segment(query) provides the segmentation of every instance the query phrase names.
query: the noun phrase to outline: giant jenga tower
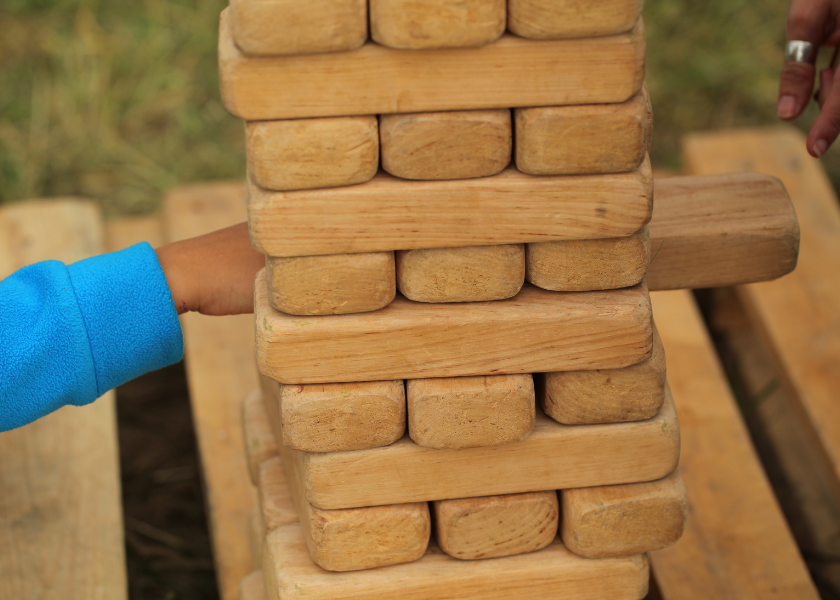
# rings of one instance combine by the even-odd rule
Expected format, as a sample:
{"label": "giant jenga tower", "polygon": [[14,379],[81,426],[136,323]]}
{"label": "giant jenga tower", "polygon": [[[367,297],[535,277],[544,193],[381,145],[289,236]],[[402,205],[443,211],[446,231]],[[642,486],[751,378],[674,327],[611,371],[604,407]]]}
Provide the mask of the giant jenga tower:
{"label": "giant jenga tower", "polygon": [[[679,261],[688,248],[707,256],[711,271],[723,236],[703,230],[709,211],[685,215],[688,236],[679,210],[709,194],[730,198],[746,189],[781,208],[786,198],[778,185],[759,176],[673,183],[659,194],[671,209],[669,228],[651,243],[653,184],[647,153],[651,128],[650,103],[644,88],[644,37],[639,0],[234,0],[221,17],[219,51],[222,94],[228,111],[246,121],[249,223],[253,245],[267,255],[267,266],[256,282],[255,329],[263,390],[245,403],[246,440],[263,507],[254,532],[264,571],[253,578],[271,599],[409,598],[413,600],[522,598],[637,599],[647,594],[647,553],[678,540],[686,517],[686,495],[678,472],[679,426],[666,381],[664,352],[656,332],[645,277],[653,255],[668,245],[655,281],[659,289],[693,284],[692,269]],[[774,277],[795,265],[795,250],[774,237],[760,249],[769,266],[751,279]],[[790,229],[791,215],[783,215],[772,227]]]}

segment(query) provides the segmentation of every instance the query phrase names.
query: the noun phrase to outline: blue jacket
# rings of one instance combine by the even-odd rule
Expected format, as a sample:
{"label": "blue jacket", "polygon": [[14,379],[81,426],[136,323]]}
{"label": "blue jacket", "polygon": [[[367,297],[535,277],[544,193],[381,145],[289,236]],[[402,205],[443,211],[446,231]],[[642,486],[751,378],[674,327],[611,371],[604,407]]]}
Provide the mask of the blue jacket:
{"label": "blue jacket", "polygon": [[79,406],[88,404],[109,390],[142,374],[178,362],[183,355],[183,339],[177,314],[166,280],[155,253],[146,242],[124,250],[87,259],[67,266],[57,261],[37,263],[19,270],[0,282],[0,431],[16,428],[31,422],[67,404]]}

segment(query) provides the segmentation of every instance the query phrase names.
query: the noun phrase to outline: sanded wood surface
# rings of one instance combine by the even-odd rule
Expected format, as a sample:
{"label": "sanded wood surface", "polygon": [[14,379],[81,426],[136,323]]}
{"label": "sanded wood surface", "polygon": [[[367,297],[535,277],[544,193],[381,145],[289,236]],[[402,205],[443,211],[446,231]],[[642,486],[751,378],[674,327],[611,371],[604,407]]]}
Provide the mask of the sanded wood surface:
{"label": "sanded wood surface", "polygon": [[[11,599],[115,600],[127,598],[127,589],[114,392],[110,392],[86,407],[67,406],[26,426],[0,434],[0,593],[0,597]],[[8,205],[0,209],[0,279],[33,262],[55,259],[70,263],[104,252],[102,216],[93,202],[74,198],[49,201],[30,201]]]}
{"label": "sanded wood surface", "polygon": [[250,514],[248,520],[248,545],[252,568],[259,568],[262,563],[262,553],[266,531],[263,522],[260,509],[256,507]]}
{"label": "sanded wood surface", "polygon": [[406,382],[406,394],[410,438],[419,445],[431,448],[464,448],[495,445],[522,440],[530,434],[534,427],[536,415],[534,382],[531,374],[421,379],[411,379]]}
{"label": "sanded wood surface", "polygon": [[239,600],[266,600],[264,578],[262,570],[257,570],[248,575],[241,580],[239,587]]}
{"label": "sanded wood surface", "polygon": [[613,173],[633,170],[642,162],[648,151],[653,120],[650,99],[644,88],[640,94],[623,103],[555,107],[523,108],[514,110],[516,135],[515,158],[517,169],[533,175],[598,173]]}
{"label": "sanded wood surface", "polygon": [[549,545],[557,536],[559,520],[559,507],[557,494],[553,491],[437,501],[433,503],[436,538],[439,547],[448,554],[456,558],[468,560],[510,556],[537,551]]}
{"label": "sanded wood surface", "polygon": [[393,252],[369,253],[292,257],[266,257],[266,275],[269,302],[275,309],[291,315],[320,315],[343,314],[374,311],[386,306],[394,299],[396,292],[395,258]]}
{"label": "sanded wood surface", "polygon": [[677,542],[683,533],[688,512],[685,485],[678,470],[663,479],[651,482],[560,491],[562,516],[561,535],[566,547],[574,553],[587,558],[601,558],[632,555],[661,549],[672,545]]}
{"label": "sanded wood surface", "polygon": [[232,34],[236,44],[244,53],[258,55],[290,55],[346,51],[358,48],[366,41],[368,32],[367,2],[363,0],[243,0],[231,0],[229,8]]}
{"label": "sanded wood surface", "polygon": [[259,484],[259,471],[261,463],[276,455],[277,449],[273,433],[262,400],[262,394],[255,390],[243,400],[241,417],[243,432],[243,438],[251,481],[255,486]]}
{"label": "sanded wood surface", "polygon": [[507,35],[490,44],[476,48],[452,49],[409,52],[369,43],[356,50],[337,54],[279,57],[249,57],[238,50],[231,35],[228,9],[221,13],[218,47],[221,95],[226,109],[233,115],[246,120],[258,120],[360,115],[597,103],[624,102],[641,89],[644,73],[645,41],[643,27],[638,27],[629,33],[597,39],[537,42]]}
{"label": "sanded wood surface", "polygon": [[429,303],[490,301],[511,298],[519,292],[525,280],[525,247],[521,244],[477,246],[455,248],[439,248],[396,251],[397,285],[401,293],[410,300]]}
{"label": "sanded wood surface", "polygon": [[264,534],[286,524],[298,522],[298,516],[291,493],[291,489],[286,477],[280,457],[276,452],[272,457],[261,463],[258,489],[259,499],[260,517]]}
{"label": "sanded wood surface", "polygon": [[377,118],[372,116],[247,122],[245,126],[248,172],[256,184],[266,189],[283,190],[321,188],[357,184],[370,180],[377,172],[379,164],[379,138]]}
{"label": "sanded wood surface", "polygon": [[381,159],[383,169],[394,176],[414,180],[439,180],[483,177],[498,174],[510,164],[513,140],[511,111],[507,109],[439,112],[383,115],[380,118]]}
{"label": "sanded wood surface", "polygon": [[609,35],[630,30],[641,16],[642,8],[642,0],[603,0],[599,2],[591,2],[587,0],[508,0],[508,28],[518,36],[535,39],[548,39],[571,38]]}

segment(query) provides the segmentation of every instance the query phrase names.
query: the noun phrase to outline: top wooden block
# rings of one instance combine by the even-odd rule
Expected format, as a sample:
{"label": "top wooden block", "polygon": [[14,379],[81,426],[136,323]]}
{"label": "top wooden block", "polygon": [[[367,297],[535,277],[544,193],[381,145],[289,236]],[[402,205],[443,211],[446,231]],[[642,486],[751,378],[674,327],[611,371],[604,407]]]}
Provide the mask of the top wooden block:
{"label": "top wooden block", "polygon": [[476,48],[416,51],[392,49],[370,43],[356,50],[341,53],[279,57],[244,56],[233,41],[229,12],[226,8],[220,19],[219,50],[220,87],[224,105],[231,114],[246,120],[261,120],[459,110],[624,102],[641,90],[644,74],[645,42],[641,23],[630,33],[594,39],[551,41],[531,41],[507,35],[493,43]]}
{"label": "top wooden block", "polygon": [[558,39],[605,36],[629,31],[640,17],[642,9],[642,0],[600,0],[596,2],[589,0],[508,0],[508,27],[513,34],[532,39]]}

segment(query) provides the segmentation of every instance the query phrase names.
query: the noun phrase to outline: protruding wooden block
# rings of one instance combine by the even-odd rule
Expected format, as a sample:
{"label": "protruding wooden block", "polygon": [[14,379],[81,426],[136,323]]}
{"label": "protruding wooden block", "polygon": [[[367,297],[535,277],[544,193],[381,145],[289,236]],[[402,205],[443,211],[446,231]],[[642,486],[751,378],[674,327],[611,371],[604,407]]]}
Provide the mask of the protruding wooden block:
{"label": "protruding wooden block", "polygon": [[236,44],[243,53],[253,55],[290,55],[348,51],[359,47],[366,41],[368,32],[367,2],[363,0],[307,0],[303,2],[295,0],[230,0],[230,29]]}
{"label": "protruding wooden block", "polygon": [[422,304],[399,298],[381,310],[370,313],[300,318],[278,313],[267,304],[264,270],[257,276],[255,297],[257,359],[261,373],[283,383],[332,383],[346,381],[369,381],[618,368],[638,363],[650,356],[652,329],[649,295],[644,285],[609,292],[573,293],[548,292],[528,285],[513,299],[482,303]]}
{"label": "protruding wooden block", "polygon": [[632,171],[643,161],[648,151],[652,126],[652,112],[647,90],[624,103],[515,109],[516,146],[515,151],[516,166],[521,171],[535,175],[614,173]]}
{"label": "protruding wooden block", "polygon": [[288,190],[337,187],[362,183],[369,180],[376,174],[379,164],[379,138],[377,118],[373,116],[263,121],[246,122],[246,153],[249,175],[258,186],[272,190]]}
{"label": "protruding wooden block", "polygon": [[406,420],[406,400],[403,380],[345,383],[293,385],[286,385],[273,381],[265,382],[272,390],[272,397],[278,402],[284,445],[300,450],[316,452],[329,452],[380,447],[388,445],[400,439],[405,434]]}
{"label": "protruding wooden block", "polygon": [[261,519],[264,531],[269,532],[283,525],[298,522],[298,515],[295,509],[289,486],[279,457],[276,453],[274,456],[260,465],[260,482],[258,488],[258,493]]}
{"label": "protruding wooden block", "polygon": [[676,471],[661,480],[645,483],[567,490],[561,491],[562,515],[561,533],[564,542],[570,551],[587,558],[600,558],[624,556],[657,550],[672,545],[682,536],[687,516],[687,505],[685,487],[680,472]]}
{"label": "protruding wooden block", "polygon": [[525,247],[521,244],[424,249],[396,251],[397,285],[401,293],[410,300],[429,303],[493,301],[511,298],[519,292],[525,280]]}
{"label": "protruding wooden block", "polygon": [[532,433],[535,422],[535,394],[532,374],[458,377],[407,380],[406,385],[409,428],[409,435],[419,445],[431,448],[465,448],[496,445],[522,440]]}
{"label": "protruding wooden block", "polygon": [[641,16],[642,0],[604,0],[597,2],[586,0],[508,0],[508,28],[515,34],[526,38],[539,39],[556,39],[606,36],[630,30]]}
{"label": "protruding wooden block", "polygon": [[498,174],[510,164],[513,139],[511,112],[507,109],[439,112],[384,115],[380,116],[380,131],[382,166],[387,172],[397,177],[414,180],[441,180],[483,177]]}
{"label": "protruding wooden block", "polygon": [[239,591],[239,600],[266,600],[263,570],[258,570],[251,573],[240,580]]}
{"label": "protruding wooden block", "polygon": [[433,503],[437,541],[442,550],[455,558],[469,560],[519,555],[540,550],[550,544],[557,535],[559,520],[559,506],[557,494],[553,491],[437,501]]}
{"label": "protruding wooden block", "polygon": [[248,546],[251,563],[254,568],[259,568],[262,563],[262,553],[266,531],[263,525],[260,508],[256,507],[248,516]]}
{"label": "protruding wooden block", "polygon": [[242,416],[243,438],[251,481],[256,487],[259,482],[259,468],[261,463],[275,455],[277,450],[273,433],[264,406],[261,392],[256,390],[243,400],[242,407]]}
{"label": "protruding wooden block", "polygon": [[343,314],[374,311],[388,305],[396,295],[395,257],[393,252],[366,253],[295,257],[266,257],[266,276],[269,302],[273,308],[288,314],[301,316]]}
{"label": "protruding wooden block", "polygon": [[666,381],[666,363],[664,349],[658,333],[654,327],[653,350],[650,358],[638,364],[623,369],[548,373],[544,375],[545,383],[540,402],[546,414],[560,423],[571,425],[603,423],[618,423],[644,420],[653,417],[660,409],[664,400]]}

